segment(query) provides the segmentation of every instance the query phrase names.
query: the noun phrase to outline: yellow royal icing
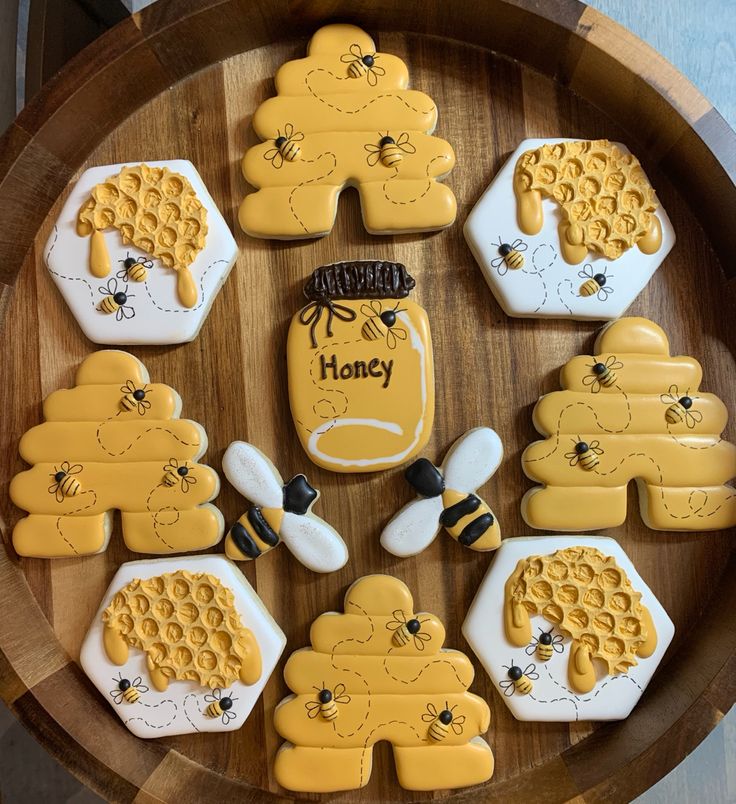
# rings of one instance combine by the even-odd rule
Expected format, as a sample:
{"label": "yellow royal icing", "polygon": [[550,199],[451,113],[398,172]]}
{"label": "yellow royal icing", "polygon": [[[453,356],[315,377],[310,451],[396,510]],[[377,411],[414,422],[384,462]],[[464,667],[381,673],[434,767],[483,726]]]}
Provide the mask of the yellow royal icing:
{"label": "yellow royal icing", "polygon": [[367,784],[371,773],[373,744],[385,739],[392,744],[399,783],[408,790],[446,789],[478,784],[492,777],[494,759],[488,744],[479,736],[489,728],[490,712],[484,700],[466,691],[473,679],[473,665],[462,652],[442,648],[445,631],[434,615],[414,612],[412,596],[405,584],[391,576],[373,575],[358,579],[347,591],[343,614],[332,612],[320,615],[311,628],[312,647],[294,652],[287,662],[283,675],[293,693],[277,706],[274,717],[277,732],[287,740],[275,758],[275,776],[280,785],[291,790],[317,792],[357,789]]}
{"label": "yellow royal icing", "polygon": [[604,328],[596,341],[595,355],[572,358],[560,371],[563,390],[541,397],[534,410],[534,427],[548,438],[532,443],[522,455],[522,466],[528,477],[545,485],[528,491],[522,503],[522,515],[533,528],[579,531],[617,526],[626,519],[627,482],[637,480],[641,516],[649,527],[660,530],[716,530],[736,525],[736,490],[726,483],[736,475],[736,448],[720,436],[727,423],[727,409],[715,395],[698,392],[703,370],[694,358],[670,356],[668,338],[659,326],[643,318],[623,318]]}
{"label": "yellow royal icing", "polygon": [[253,236],[275,238],[302,238],[327,234],[333,226],[340,191],[347,185],[358,187],[365,227],[372,233],[433,230],[447,226],[456,219],[455,195],[437,180],[451,171],[456,158],[448,142],[431,135],[437,121],[437,109],[431,98],[421,92],[408,90],[408,67],[396,56],[376,52],[374,41],[359,28],[349,25],[327,25],[315,33],[308,46],[308,57],[284,63],[275,77],[277,96],[264,102],[253,116],[253,127],[264,142],[247,150],[242,163],[244,177],[259,190],[245,198],[238,214],[242,228]]}
{"label": "yellow royal icing", "polygon": [[214,506],[204,504],[216,497],[220,482],[213,469],[196,462],[206,449],[206,436],[200,424],[178,418],[181,404],[178,394],[168,386],[150,383],[145,366],[128,352],[99,351],[86,358],[78,369],[75,388],[55,391],[43,402],[44,422],[25,433],[18,448],[23,459],[34,466],[14,477],[9,488],[13,503],[31,513],[16,524],[12,539],[17,553],[28,556],[51,557],[91,554],[104,550],[112,528],[112,508],[121,510],[123,537],[130,550],[149,553],[170,553],[203,549],[218,543],[223,531],[222,515]]}

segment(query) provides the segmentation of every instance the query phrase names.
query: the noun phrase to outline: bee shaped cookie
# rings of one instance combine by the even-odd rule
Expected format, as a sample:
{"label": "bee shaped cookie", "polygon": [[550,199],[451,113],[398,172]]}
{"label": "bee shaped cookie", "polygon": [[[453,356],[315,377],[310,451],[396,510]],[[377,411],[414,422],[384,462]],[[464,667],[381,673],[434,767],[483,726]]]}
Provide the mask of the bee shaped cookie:
{"label": "bee shaped cookie", "polygon": [[285,483],[278,471],[266,456],[250,444],[243,442],[233,442],[223,455],[223,471],[230,482],[239,492],[253,503],[246,513],[233,525],[226,539],[226,555],[235,560],[253,560],[277,546],[282,541],[303,565],[316,572],[331,572],[345,565],[348,558],[347,547],[338,533],[310,510],[319,498],[319,492],[311,486],[302,473]]}
{"label": "bee shaped cookie", "polygon": [[419,498],[406,505],[386,526],[381,536],[381,545],[392,554],[403,557],[418,554],[428,547],[443,527],[452,539],[475,551],[497,550],[501,539],[500,526],[489,506],[474,492],[496,472],[503,456],[502,442],[494,430],[486,427],[479,427],[465,433],[448,452],[440,468],[436,467],[427,458],[420,458],[409,466],[405,472],[406,481],[417,491]]}
{"label": "bee shaped cookie", "polygon": [[287,341],[289,396],[291,411],[300,442],[312,461],[335,472],[366,472],[386,469],[410,459],[428,442],[434,415],[434,375],[431,336],[426,311],[407,298],[416,283],[401,263],[356,260],[322,267],[315,270],[304,291],[309,303],[292,318]]}
{"label": "bee shaped cookie", "polygon": [[326,235],[333,228],[340,192],[347,186],[358,186],[365,228],[372,234],[437,230],[451,224],[456,216],[456,200],[450,189],[438,182],[454,168],[455,155],[449,143],[433,135],[438,115],[436,104],[424,93],[408,89],[408,68],[397,56],[379,52],[370,36],[356,26],[337,24],[318,29],[309,43],[307,57],[285,63],[275,77],[277,96],[262,103],[253,116],[253,128],[263,142],[247,150],[241,165],[246,180],[259,190],[245,197],[238,215],[243,230],[255,237],[291,239]]}

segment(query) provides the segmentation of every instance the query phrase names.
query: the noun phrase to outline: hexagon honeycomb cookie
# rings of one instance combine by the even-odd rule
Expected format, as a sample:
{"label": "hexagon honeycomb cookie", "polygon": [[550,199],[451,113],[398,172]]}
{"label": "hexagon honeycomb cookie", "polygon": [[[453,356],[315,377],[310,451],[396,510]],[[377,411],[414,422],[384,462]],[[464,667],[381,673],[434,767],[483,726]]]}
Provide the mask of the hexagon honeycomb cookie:
{"label": "hexagon honeycomb cookie", "polygon": [[194,166],[184,159],[157,162],[120,164],[92,168],[84,172],[70,193],[46,245],[45,258],[50,273],[87,338],[100,344],[171,344],[191,341],[196,337],[237,256],[237,246],[223,218]]}
{"label": "hexagon honeycomb cookie", "polygon": [[494,296],[507,314],[516,317],[542,317],[607,320],[621,316],[652,277],[674,245],[675,237],[672,225],[637,159],[619,142],[560,139],[527,139],[513,152],[468,216],[464,229],[465,237]]}
{"label": "hexagon honeycomb cookie", "polygon": [[83,669],[129,730],[143,738],[203,732],[231,731],[241,727],[256,703],[285,646],[286,638],[246,579],[227,558],[213,555],[123,563],[110,584],[83,644],[80,659]]}
{"label": "hexagon honeycomb cookie", "polygon": [[479,589],[461,630],[514,716],[520,720],[563,722],[582,720],[617,720],[627,717],[648,685],[675,632],[673,624],[657,599],[638,574],[627,555],[615,540],[603,537],[570,537],[548,536],[505,540]]}

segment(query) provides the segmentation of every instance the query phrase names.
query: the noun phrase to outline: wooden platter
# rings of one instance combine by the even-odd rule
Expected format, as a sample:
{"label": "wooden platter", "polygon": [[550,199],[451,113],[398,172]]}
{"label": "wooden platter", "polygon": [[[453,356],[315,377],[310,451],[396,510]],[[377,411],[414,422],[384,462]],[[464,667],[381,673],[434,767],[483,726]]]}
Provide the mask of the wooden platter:
{"label": "wooden platter", "polygon": [[[519,452],[535,436],[530,412],[538,396],[557,387],[557,369],[567,358],[591,348],[596,325],[562,321],[508,319],[490,294],[461,235],[465,216],[508,154],[524,136],[607,137],[624,141],[639,155],[677,230],[677,246],[630,312],[654,318],[668,332],[674,351],[699,357],[704,366],[704,386],[735,412],[733,298],[733,271],[736,137],[706,100],[662,58],[610,20],[575,0],[541,4],[525,0],[365,2],[260,0],[162,0],[99,39],[47,85],[0,142],[0,325],[5,339],[0,364],[0,525],[6,550],[0,552],[0,694],[49,752],[110,801],[289,800],[272,779],[270,764],[280,741],[272,726],[273,708],[286,691],[280,665],[243,730],[227,735],[202,735],[144,742],[128,734],[76,665],[81,638],[117,565],[133,558],[115,532],[107,553],[87,559],[18,560],[9,541],[20,512],[8,501],[8,480],[24,466],[16,454],[19,436],[41,419],[41,400],[52,390],[70,385],[77,365],[95,346],[84,338],[44,269],[42,250],[55,216],[77,174],[90,165],[173,157],[193,160],[242,247],[238,262],[197,341],[184,347],[132,348],[156,378],[180,390],[185,416],[204,423],[209,436],[208,462],[218,470],[224,448],[236,437],[252,441],[275,458],[284,473],[306,470],[352,552],[348,567],[326,578],[307,572],[283,550],[242,568],[288,636],[287,653],[307,644],[309,623],[321,611],[340,608],[346,587],[363,573],[390,572],[409,583],[421,608],[437,613],[448,626],[447,645],[468,651],[459,628],[489,561],[441,537],[421,556],[400,561],[379,548],[381,525],[408,497],[398,472],[342,477],[312,467],[299,446],[289,417],[284,352],[288,321],[299,306],[304,278],[317,266],[339,259],[375,257],[402,260],[417,279],[419,301],[429,311],[436,351],[437,413],[428,455],[439,455],[464,430],[483,422],[497,428],[506,443],[506,462],[484,490],[509,536],[532,534],[518,515],[521,496],[528,485],[520,469]],[[255,140],[249,120],[258,103],[273,94],[273,73],[283,61],[303,55],[307,35],[322,23],[335,19],[358,23],[408,63],[413,85],[432,95],[441,111],[437,133],[455,146],[459,165],[448,180],[460,202],[457,224],[431,236],[372,237],[364,233],[355,194],[343,195],[334,232],[322,240],[292,244],[251,240],[237,228],[236,209],[247,188],[238,168],[243,150]],[[704,738],[736,699],[736,591],[731,532],[675,535],[645,529],[633,507],[627,524],[612,531],[676,623],[676,640],[637,709],[622,724],[533,724],[514,721],[479,665],[473,691],[489,700],[496,774],[487,786],[445,795],[459,801],[628,801],[663,776]],[[431,798],[399,789],[388,750],[381,745],[367,789],[329,800],[398,801]],[[225,483],[218,503],[229,523],[242,513],[244,501]]]}

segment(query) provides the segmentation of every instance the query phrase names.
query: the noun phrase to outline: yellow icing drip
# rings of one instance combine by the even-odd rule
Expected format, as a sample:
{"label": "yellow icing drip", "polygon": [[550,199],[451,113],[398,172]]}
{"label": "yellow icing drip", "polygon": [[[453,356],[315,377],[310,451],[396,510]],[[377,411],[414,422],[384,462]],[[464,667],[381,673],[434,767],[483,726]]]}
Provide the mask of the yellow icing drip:
{"label": "yellow icing drip", "polygon": [[94,230],[91,235],[90,248],[90,270],[95,277],[102,278],[106,277],[109,273],[111,269],[110,258],[105,242],[103,233],[99,230]]}

